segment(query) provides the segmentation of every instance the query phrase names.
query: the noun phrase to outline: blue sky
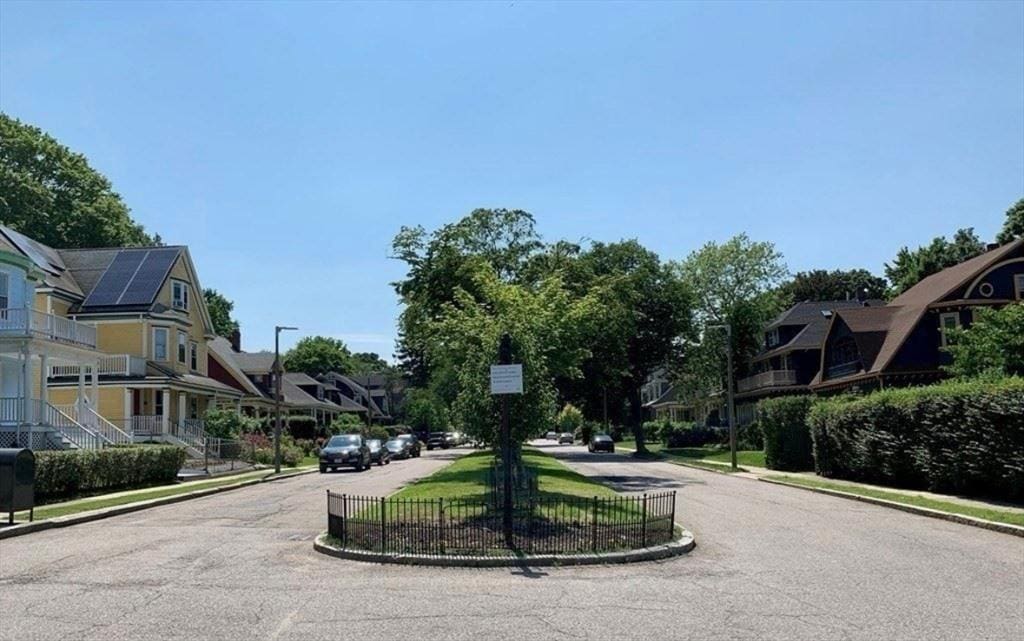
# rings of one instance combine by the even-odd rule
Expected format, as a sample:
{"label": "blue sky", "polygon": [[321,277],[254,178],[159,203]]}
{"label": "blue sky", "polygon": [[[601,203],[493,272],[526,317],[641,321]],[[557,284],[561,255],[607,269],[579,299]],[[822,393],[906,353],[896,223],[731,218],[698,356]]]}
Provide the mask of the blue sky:
{"label": "blue sky", "polygon": [[481,4],[1,3],[0,8],[0,109],[52,133],[111,179],[139,221],[170,243],[189,244],[204,284],[234,298],[246,349],[270,347],[276,322],[344,339],[355,349],[391,354],[399,306],[389,283],[404,274],[401,264],[387,258],[389,242],[401,225],[440,226],[478,207],[523,208],[534,213],[545,238],[616,240],[633,236],[668,259],[680,259],[708,240],[722,241],[740,232],[777,243],[791,269],[865,267],[877,273],[902,245],[916,246],[969,225],[987,239],[994,236],[1009,205],[1024,194],[1024,3],[860,4],[535,4],[516,1]]}

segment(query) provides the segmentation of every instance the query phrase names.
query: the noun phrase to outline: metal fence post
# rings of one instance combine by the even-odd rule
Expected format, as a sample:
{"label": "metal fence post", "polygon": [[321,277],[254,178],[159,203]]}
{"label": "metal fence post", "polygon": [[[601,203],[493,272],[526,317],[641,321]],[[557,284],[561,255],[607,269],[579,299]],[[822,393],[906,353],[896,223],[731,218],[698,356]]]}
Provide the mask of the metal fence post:
{"label": "metal fence post", "polygon": [[386,524],[385,507],[385,498],[381,496],[380,505],[381,545],[381,552],[385,552],[387,549]]}
{"label": "metal fence post", "polygon": [[641,547],[647,547],[647,532],[648,510],[648,495],[645,493],[643,497],[642,526],[641,531]]}
{"label": "metal fence post", "polygon": [[203,448],[204,454],[204,471],[209,475],[209,439],[204,437],[204,444]]}
{"label": "metal fence post", "polygon": [[676,497],[676,491],[673,490],[671,493],[671,500],[672,504],[671,513],[671,517],[669,523],[669,540],[671,541],[674,536],[675,515]]}
{"label": "metal fence post", "polygon": [[598,497],[594,495],[593,500],[592,531],[592,551],[596,552],[597,550],[598,518]]}
{"label": "metal fence post", "polygon": [[342,513],[341,517],[342,527],[342,537],[343,546],[347,548],[347,518],[348,514],[347,505],[347,494],[343,494],[341,498],[342,500]]}
{"label": "metal fence post", "polygon": [[441,554],[445,554],[446,545],[445,544],[445,527],[444,504],[443,496],[438,499],[439,511],[439,541]]}

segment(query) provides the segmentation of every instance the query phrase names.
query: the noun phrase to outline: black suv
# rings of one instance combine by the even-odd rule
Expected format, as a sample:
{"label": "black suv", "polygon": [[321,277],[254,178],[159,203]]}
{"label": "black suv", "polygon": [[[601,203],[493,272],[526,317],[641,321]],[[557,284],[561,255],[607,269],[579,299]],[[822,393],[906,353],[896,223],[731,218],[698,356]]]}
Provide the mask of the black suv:
{"label": "black suv", "polygon": [[416,435],[410,434],[401,434],[396,437],[397,440],[401,440],[407,443],[409,447],[409,457],[420,457],[422,445],[420,440]]}
{"label": "black suv", "polygon": [[344,466],[351,466],[357,471],[361,471],[370,467],[371,463],[370,449],[361,435],[333,435],[320,451],[319,458],[319,473],[325,473],[329,469],[334,470]]}
{"label": "black suv", "polygon": [[427,449],[432,450],[436,448],[445,448],[449,447],[447,442],[445,433],[441,432],[429,433],[427,444]]}

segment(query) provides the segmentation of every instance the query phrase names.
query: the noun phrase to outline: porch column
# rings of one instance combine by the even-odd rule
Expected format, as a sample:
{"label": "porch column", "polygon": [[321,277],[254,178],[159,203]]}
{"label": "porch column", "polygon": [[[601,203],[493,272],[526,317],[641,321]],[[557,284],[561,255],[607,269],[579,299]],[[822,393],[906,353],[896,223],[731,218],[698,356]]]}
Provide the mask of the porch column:
{"label": "porch column", "polygon": [[90,372],[91,376],[91,404],[93,408],[98,411],[99,403],[98,378],[98,361],[96,361],[91,364],[91,368]]}
{"label": "porch column", "polygon": [[132,434],[131,427],[131,418],[133,406],[133,393],[131,388],[125,387],[123,407],[123,423],[122,421],[123,430],[127,433]]}
{"label": "porch column", "polygon": [[76,403],[81,410],[81,405],[84,401],[85,397],[84,393],[85,381],[85,365],[80,363],[78,364],[78,391]]}
{"label": "porch column", "polygon": [[178,416],[177,423],[180,427],[182,425],[186,415],[187,403],[186,393],[179,391],[178,394]]}
{"label": "porch column", "polygon": [[237,398],[235,401],[235,406],[236,414],[242,415],[241,414],[241,398]]}
{"label": "porch column", "polygon": [[170,389],[164,389],[160,391],[162,398],[162,410],[161,433],[164,433],[168,431],[170,411]]}
{"label": "porch column", "polygon": [[48,403],[47,375],[48,357],[45,353],[40,355],[40,398],[43,403]]}
{"label": "porch column", "polygon": [[22,392],[23,406],[22,411],[23,421],[19,422],[16,437],[18,440],[17,446],[21,446],[20,438],[21,428],[21,423],[24,422],[28,428],[28,447],[32,448],[33,431],[31,392],[29,373],[29,367],[30,361],[28,349],[26,346],[21,353],[21,373],[20,388]]}

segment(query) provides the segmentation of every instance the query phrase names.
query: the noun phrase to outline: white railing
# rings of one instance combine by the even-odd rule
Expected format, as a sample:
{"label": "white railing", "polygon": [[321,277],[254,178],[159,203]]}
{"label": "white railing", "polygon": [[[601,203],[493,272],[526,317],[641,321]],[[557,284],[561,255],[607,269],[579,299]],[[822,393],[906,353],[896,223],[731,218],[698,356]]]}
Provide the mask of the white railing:
{"label": "white railing", "polygon": [[60,432],[66,440],[75,446],[84,449],[97,449],[113,442],[101,434],[81,424],[70,414],[40,399],[31,399],[26,403],[25,398],[15,397],[0,398],[0,423],[11,424],[18,426],[36,426],[44,428],[51,428]]}
{"label": "white railing", "polygon": [[764,372],[742,379],[737,382],[737,388],[739,392],[744,392],[769,387],[793,385],[797,383],[796,370],[772,370]]}
{"label": "white railing", "polygon": [[[98,360],[97,374],[103,376],[123,376],[142,377],[146,375],[146,359],[128,354],[105,355]],[[50,366],[49,376],[53,378],[66,377],[78,377],[80,370],[84,369],[87,374],[90,366],[75,364],[65,364]]]}
{"label": "white railing", "polygon": [[15,397],[4,397],[0,399],[0,424],[17,424],[23,422],[22,418],[24,410],[24,399]]}
{"label": "white railing", "polygon": [[201,419],[180,419],[177,425],[173,426],[171,431],[172,435],[190,446],[202,450],[205,444],[206,435],[204,428],[204,421]]}
{"label": "white railing", "polygon": [[32,336],[53,341],[73,344],[96,349],[97,342],[95,326],[82,323],[60,316],[23,308],[0,309],[0,335]]}
{"label": "white railing", "polygon": [[167,432],[166,421],[162,415],[133,415],[130,420],[130,427],[131,433],[135,436],[161,436]]}
{"label": "white railing", "polygon": [[133,443],[131,434],[119,428],[98,413],[91,407],[87,405],[82,405],[80,410],[78,404],[55,406],[58,410],[70,417],[83,426],[100,435],[108,442],[120,445]]}

